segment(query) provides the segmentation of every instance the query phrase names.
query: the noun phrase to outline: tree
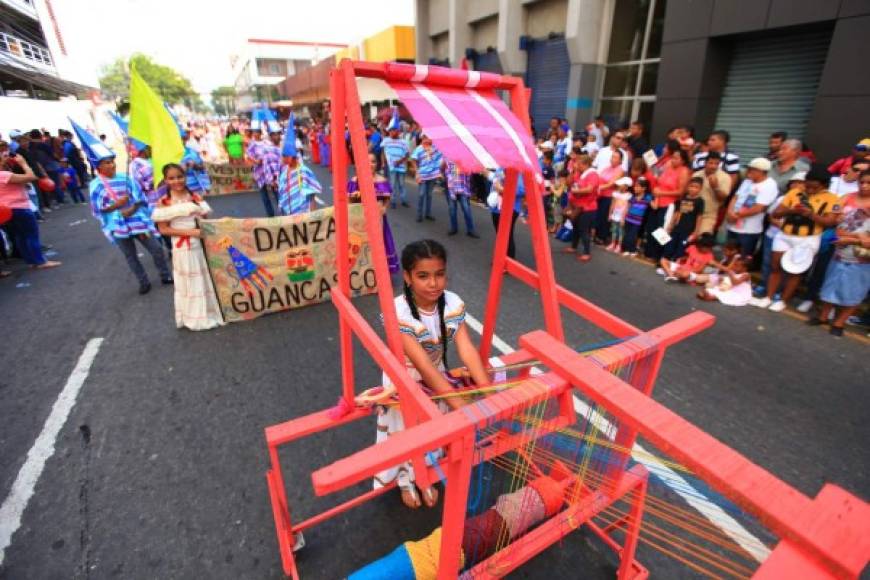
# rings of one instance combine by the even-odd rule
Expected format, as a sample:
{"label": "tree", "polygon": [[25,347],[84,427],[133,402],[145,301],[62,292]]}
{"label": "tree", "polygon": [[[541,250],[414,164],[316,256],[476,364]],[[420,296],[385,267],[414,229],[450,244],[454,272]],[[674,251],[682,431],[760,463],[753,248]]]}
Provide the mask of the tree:
{"label": "tree", "polygon": [[211,91],[211,99],[212,105],[216,113],[220,115],[231,115],[235,110],[235,99],[237,95],[235,88],[232,86],[221,86]]}
{"label": "tree", "polygon": [[156,93],[167,103],[171,105],[183,103],[196,110],[205,108],[200,96],[193,88],[188,79],[170,67],[154,62],[150,57],[136,52],[129,59],[119,58],[111,64],[103,68],[102,75],[99,80],[102,91],[107,96],[117,101],[124,101],[128,99],[130,79],[129,72],[131,66],[135,65],[141,76]]}

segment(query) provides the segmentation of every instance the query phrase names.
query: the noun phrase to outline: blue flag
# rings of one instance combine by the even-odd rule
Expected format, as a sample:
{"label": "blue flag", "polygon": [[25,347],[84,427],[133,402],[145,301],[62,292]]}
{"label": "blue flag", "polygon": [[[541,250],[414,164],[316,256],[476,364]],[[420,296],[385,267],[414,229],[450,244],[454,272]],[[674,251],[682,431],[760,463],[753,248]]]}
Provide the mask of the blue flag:
{"label": "blue flag", "polygon": [[282,149],[282,156],[287,157],[297,157],[298,153],[296,146],[295,116],[292,112],[288,120],[287,129],[285,133],[283,146]]}
{"label": "blue flag", "polygon": [[81,143],[82,150],[90,161],[92,165],[96,166],[101,160],[115,157],[115,153],[98,138],[93,135],[70,118],[68,118],[73,130]]}

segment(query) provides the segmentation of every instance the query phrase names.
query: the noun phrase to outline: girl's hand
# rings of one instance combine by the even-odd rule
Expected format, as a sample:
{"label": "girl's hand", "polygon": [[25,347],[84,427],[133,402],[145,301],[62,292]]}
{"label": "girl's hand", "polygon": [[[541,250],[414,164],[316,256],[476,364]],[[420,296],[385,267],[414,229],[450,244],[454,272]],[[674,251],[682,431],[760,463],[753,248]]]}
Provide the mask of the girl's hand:
{"label": "girl's hand", "polygon": [[190,230],[189,237],[192,237],[201,239],[202,237],[202,233],[201,229],[198,228]]}

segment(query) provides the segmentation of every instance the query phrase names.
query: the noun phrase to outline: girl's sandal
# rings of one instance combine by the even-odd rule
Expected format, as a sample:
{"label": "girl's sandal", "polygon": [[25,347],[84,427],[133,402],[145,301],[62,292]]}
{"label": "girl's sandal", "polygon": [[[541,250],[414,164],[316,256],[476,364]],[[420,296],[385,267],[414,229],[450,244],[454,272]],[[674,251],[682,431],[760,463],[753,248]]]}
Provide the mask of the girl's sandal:
{"label": "girl's sandal", "polygon": [[13,273],[10,271],[0,270],[0,278],[4,278],[9,276]]}
{"label": "girl's sandal", "polygon": [[428,508],[432,508],[437,504],[439,497],[438,490],[433,486],[431,486],[422,492],[423,501]]}
{"label": "girl's sandal", "polygon": [[418,509],[421,505],[420,498],[416,487],[412,484],[409,488],[400,488],[402,500],[405,506],[411,509]]}

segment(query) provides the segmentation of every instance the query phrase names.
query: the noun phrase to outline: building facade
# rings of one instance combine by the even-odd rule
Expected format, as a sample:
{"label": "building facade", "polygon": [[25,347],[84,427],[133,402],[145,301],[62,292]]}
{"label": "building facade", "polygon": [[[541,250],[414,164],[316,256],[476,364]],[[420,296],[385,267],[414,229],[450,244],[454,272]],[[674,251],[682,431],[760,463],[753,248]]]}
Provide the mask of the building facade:
{"label": "building facade", "polygon": [[[345,48],[309,68],[288,76],[278,87],[279,93],[285,98],[292,99],[294,108],[305,114],[316,116],[322,111],[320,105],[329,98],[329,72],[344,58],[377,62],[406,62],[413,63],[415,59],[415,32],[412,26],[392,26]],[[395,93],[382,81],[375,79],[359,78],[357,84],[360,100],[369,115],[374,115],[379,108],[387,105],[396,99]]]}
{"label": "building facade", "polygon": [[[96,82],[95,74],[84,74],[69,53],[60,27],[56,3],[51,0],[0,0],[0,96],[21,97],[54,100],[66,96],[83,96],[94,89]],[[67,5],[61,3],[61,8]]]}
{"label": "building facade", "polygon": [[321,42],[257,39],[248,39],[241,51],[232,57],[231,63],[233,70],[236,93],[236,109],[240,111],[249,111],[260,102],[271,103],[278,98],[277,85],[289,76],[295,75],[309,68],[320,60],[333,54],[340,49],[347,48],[344,44]]}
{"label": "building facade", "polygon": [[870,0],[416,0],[417,62],[461,67],[464,60],[470,68],[522,76],[532,90],[531,111],[537,132],[543,130],[551,116],[566,117],[573,126],[582,126],[600,113],[611,126],[621,126],[632,120],[643,121],[652,140],[659,141],[673,125],[691,125],[700,139],[717,127],[732,132],[732,146],[745,161],[765,151],[768,134],[778,130],[807,141],[821,160],[836,157],[866,135],[870,75],[858,73],[862,67],[859,35],[870,25]]}

